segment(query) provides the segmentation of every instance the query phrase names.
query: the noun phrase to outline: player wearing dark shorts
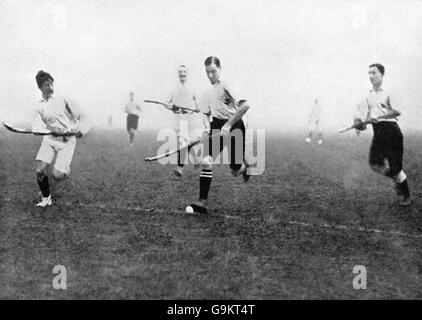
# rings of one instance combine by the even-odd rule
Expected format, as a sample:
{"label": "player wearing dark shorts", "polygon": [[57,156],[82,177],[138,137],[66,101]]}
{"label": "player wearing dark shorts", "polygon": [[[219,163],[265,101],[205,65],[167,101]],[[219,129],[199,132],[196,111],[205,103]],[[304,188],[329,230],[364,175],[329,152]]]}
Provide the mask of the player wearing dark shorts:
{"label": "player wearing dark shorts", "polygon": [[223,150],[225,146],[228,146],[230,163],[229,165],[232,170],[236,171],[240,169],[244,161],[245,147],[245,133],[246,129],[242,119],[241,119],[234,124],[230,131],[231,135],[229,137],[221,136],[216,137],[212,138],[211,136],[219,132],[229,120],[225,120],[213,117],[213,118],[210,124],[211,131],[211,135],[208,139],[208,143],[204,143],[204,154],[211,157],[213,159],[220,154]]}
{"label": "player wearing dark shorts", "polygon": [[126,127],[129,134],[129,142],[130,146],[133,146],[133,144],[135,132],[138,128],[139,114],[141,111],[141,109],[137,102],[134,99],[134,93],[130,91],[129,97],[130,95],[130,99],[128,103],[125,108],[125,112],[127,113],[127,122]]}
{"label": "player wearing dark shorts", "polygon": [[369,121],[372,125],[374,134],[371,145],[369,155],[369,164],[372,170],[376,172],[392,179],[397,194],[401,199],[400,206],[408,206],[412,204],[412,199],[410,193],[406,175],[403,170],[403,136],[400,128],[398,124],[397,118],[401,113],[392,108],[390,96],[381,88],[385,72],[385,68],[380,64],[373,64],[369,66],[369,77],[373,87],[359,106],[360,112],[363,112],[364,121],[359,117],[355,117],[355,124],[358,130],[366,130],[366,125],[362,122]]}
{"label": "player wearing dark shorts", "polygon": [[199,201],[191,204],[185,208],[187,213],[208,213],[208,196],[212,179],[212,166],[215,159],[221,152],[226,144],[229,146],[230,166],[233,176],[242,176],[246,183],[249,179],[248,166],[245,160],[245,128],[242,118],[248,110],[249,106],[246,100],[236,100],[232,90],[223,82],[220,79],[221,64],[218,58],[211,56],[204,61],[207,76],[211,83],[212,87],[207,97],[209,98],[208,103],[201,105],[201,113],[203,114],[206,131],[204,134],[204,148],[200,178]]}
{"label": "player wearing dark shorts", "polygon": [[131,129],[136,130],[138,129],[138,126],[139,116],[135,114],[128,114],[127,117],[127,131],[130,131]]}

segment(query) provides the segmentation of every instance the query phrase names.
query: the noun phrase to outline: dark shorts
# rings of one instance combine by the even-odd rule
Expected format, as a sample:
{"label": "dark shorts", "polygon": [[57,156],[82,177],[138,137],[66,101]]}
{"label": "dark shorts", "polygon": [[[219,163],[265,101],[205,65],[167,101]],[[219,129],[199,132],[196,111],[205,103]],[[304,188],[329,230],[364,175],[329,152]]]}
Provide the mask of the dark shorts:
{"label": "dark shorts", "polygon": [[[230,163],[229,164],[231,169],[236,170],[240,169],[244,160],[245,150],[245,127],[243,121],[239,120],[231,129],[231,135],[227,137],[220,136],[213,139],[209,137],[208,143],[204,143],[204,151],[205,155],[210,155],[214,159],[219,155],[226,145],[228,148],[229,159]],[[211,125],[211,135],[218,133],[227,121],[228,120],[217,119],[219,118],[213,118]]]}
{"label": "dark shorts", "polygon": [[139,116],[134,114],[128,114],[127,117],[127,131],[131,130],[129,129],[137,130],[138,126],[138,124]]}
{"label": "dark shorts", "polygon": [[396,122],[380,122],[373,125],[374,134],[369,155],[369,164],[372,165],[384,166],[384,159],[388,160],[390,171],[388,175],[392,177],[396,175],[402,170],[403,154],[403,136],[399,126]]}

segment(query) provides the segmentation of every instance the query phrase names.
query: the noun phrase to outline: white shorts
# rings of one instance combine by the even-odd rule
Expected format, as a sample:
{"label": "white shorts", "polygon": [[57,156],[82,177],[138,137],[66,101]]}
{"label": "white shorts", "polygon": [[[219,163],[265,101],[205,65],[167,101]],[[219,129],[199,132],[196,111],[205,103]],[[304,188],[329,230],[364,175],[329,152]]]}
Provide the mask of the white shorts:
{"label": "white shorts", "polygon": [[195,141],[202,137],[202,135],[205,129],[202,119],[197,113],[189,113],[185,114],[175,114],[175,118],[174,127],[175,130],[181,138],[185,140],[190,142]]}
{"label": "white shorts", "polygon": [[43,139],[43,140],[35,160],[38,160],[50,164],[51,164],[55,157],[54,168],[59,171],[69,176],[70,170],[70,166],[73,156],[76,144],[76,139],[73,137],[66,142],[61,139],[56,139],[51,137],[47,137]]}

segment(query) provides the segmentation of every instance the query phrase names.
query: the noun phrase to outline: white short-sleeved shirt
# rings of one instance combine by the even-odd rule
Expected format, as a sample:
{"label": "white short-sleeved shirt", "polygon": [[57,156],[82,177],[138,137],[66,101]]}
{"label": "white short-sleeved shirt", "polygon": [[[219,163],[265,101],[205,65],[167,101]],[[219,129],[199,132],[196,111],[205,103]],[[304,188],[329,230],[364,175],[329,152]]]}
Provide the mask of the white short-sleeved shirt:
{"label": "white short-sleeved shirt", "polygon": [[[183,84],[179,83],[179,85],[173,90],[169,103],[173,104],[177,106],[194,110],[196,109],[196,97],[195,90],[188,84],[187,83]],[[175,113],[182,113],[181,109],[180,111],[176,111]]]}
{"label": "white short-sleeved shirt", "polygon": [[[387,113],[392,110],[392,106],[391,99],[390,95],[380,88],[379,90],[371,89],[365,97],[359,104],[357,107],[357,111],[354,117],[358,117],[362,119],[377,118]],[[397,122],[397,118],[392,118],[390,119],[380,119],[379,122]]]}
{"label": "white short-sleeved shirt", "polygon": [[141,111],[141,109],[138,103],[134,100],[131,100],[133,101],[129,101],[126,105],[125,110],[126,113],[136,115],[140,115]]}
{"label": "white short-sleeved shirt", "polygon": [[[62,97],[52,97],[47,101],[43,99],[36,105],[34,113],[32,128],[33,131],[45,130],[46,129],[56,132],[62,133],[74,130],[79,130],[84,134],[88,132],[90,127],[89,123],[86,121],[86,117],[77,104],[69,100]],[[44,140],[52,139],[55,140],[62,140],[62,138],[58,138],[51,136],[45,136]]]}
{"label": "white short-sleeved shirt", "polygon": [[214,118],[225,120],[229,119],[237,112],[238,106],[239,98],[244,99],[244,97],[238,97],[236,92],[231,88],[225,82],[219,81],[211,87],[206,93],[206,97],[203,104],[201,106],[201,112],[205,114],[210,115]]}

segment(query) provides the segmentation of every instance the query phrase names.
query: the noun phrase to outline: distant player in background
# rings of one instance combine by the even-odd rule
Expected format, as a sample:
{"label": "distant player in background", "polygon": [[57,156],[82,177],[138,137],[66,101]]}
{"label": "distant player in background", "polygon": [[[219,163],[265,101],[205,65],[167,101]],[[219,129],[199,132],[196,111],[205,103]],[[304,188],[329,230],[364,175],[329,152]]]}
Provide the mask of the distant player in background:
{"label": "distant player in background", "polygon": [[374,133],[369,156],[369,164],[372,170],[391,179],[394,185],[397,194],[401,199],[400,206],[411,206],[412,200],[408,185],[407,177],[403,169],[403,137],[397,118],[401,113],[392,107],[390,95],[381,88],[385,71],[384,65],[378,64],[371,64],[369,67],[369,78],[373,87],[358,106],[355,116],[354,123],[357,129],[362,131],[366,129],[365,121],[369,121],[372,125]]}
{"label": "distant player in background", "polygon": [[33,131],[39,131],[45,129],[58,133],[75,132],[77,136],[69,137],[44,136],[41,146],[36,157],[37,165],[37,181],[42,194],[42,200],[37,205],[37,207],[46,207],[52,204],[48,174],[47,170],[49,165],[55,160],[54,166],[52,169],[52,176],[54,180],[61,181],[68,177],[70,173],[70,166],[76,145],[76,138],[80,138],[89,131],[89,126],[86,115],[73,103],[66,99],[62,98],[53,97],[54,89],[53,90],[54,79],[50,74],[43,71],[39,71],[36,76],[36,82],[42,94],[42,99],[36,107],[32,128]]}
{"label": "distant player in background", "polygon": [[[189,143],[200,138],[204,130],[204,128],[201,117],[195,112],[199,110],[197,104],[197,100],[195,92],[187,80],[188,76],[188,68],[184,65],[180,65],[178,68],[179,83],[175,90],[172,92],[170,100],[168,102],[170,105],[175,117],[174,128],[177,132],[179,147]],[[199,166],[199,160],[197,156],[197,148],[193,147],[192,153],[190,149],[178,153],[178,165],[174,172],[176,176],[181,177],[183,174],[183,168],[186,161],[190,155],[194,164]],[[177,108],[182,107],[193,111]]]}
{"label": "distant player in background", "polygon": [[[214,160],[221,152],[225,146],[223,136],[229,137],[227,145],[229,149],[230,159],[230,166],[233,176],[237,177],[241,175],[246,183],[249,179],[248,166],[245,160],[245,128],[242,118],[249,109],[249,106],[246,100],[236,100],[232,90],[228,87],[226,83],[220,80],[221,65],[220,61],[217,57],[211,56],[204,61],[206,74],[212,86],[210,89],[208,103],[201,105],[201,110],[206,126],[206,130],[204,133],[204,139],[209,139],[204,142],[204,152],[202,162],[202,169],[199,181],[200,186],[199,195],[199,201],[192,204],[186,207],[186,213],[208,213],[208,196],[213,175],[212,168]],[[212,138],[212,135],[219,134],[223,135]]]}
{"label": "distant player in background", "polygon": [[130,99],[125,108],[125,112],[127,113],[127,130],[129,134],[129,145],[133,147],[134,135],[135,137],[135,132],[138,128],[139,114],[140,116],[141,110],[141,109],[139,105],[134,99],[134,93],[132,92],[131,91],[129,95]]}
{"label": "distant player in background", "polygon": [[321,124],[322,114],[323,110],[318,98],[314,99],[314,104],[309,118],[309,122],[310,129],[309,133],[305,140],[307,143],[311,143],[313,135],[317,135],[318,139],[318,144],[322,144],[322,135]]}

